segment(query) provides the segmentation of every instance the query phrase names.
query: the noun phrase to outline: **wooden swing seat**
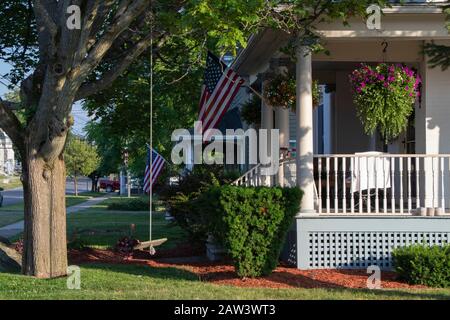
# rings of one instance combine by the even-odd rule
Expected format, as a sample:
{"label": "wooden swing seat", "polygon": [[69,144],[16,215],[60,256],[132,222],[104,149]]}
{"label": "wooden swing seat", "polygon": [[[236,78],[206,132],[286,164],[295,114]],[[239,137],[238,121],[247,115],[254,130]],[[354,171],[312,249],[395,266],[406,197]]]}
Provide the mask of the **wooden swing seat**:
{"label": "wooden swing seat", "polygon": [[163,239],[159,239],[150,241],[142,242],[135,246],[134,249],[135,250],[142,250],[147,248],[159,246],[166,242],[169,239],[165,238],[161,238]]}

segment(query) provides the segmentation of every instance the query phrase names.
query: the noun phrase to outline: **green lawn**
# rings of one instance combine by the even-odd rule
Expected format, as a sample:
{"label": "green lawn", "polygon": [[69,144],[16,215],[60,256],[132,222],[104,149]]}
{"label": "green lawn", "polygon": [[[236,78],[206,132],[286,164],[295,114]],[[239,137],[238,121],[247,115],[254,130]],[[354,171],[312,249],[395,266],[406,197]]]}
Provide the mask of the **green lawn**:
{"label": "green lawn", "polygon": [[319,299],[450,299],[450,290],[422,290],[418,291],[406,290],[382,290],[372,291],[366,290],[334,289],[330,290],[320,289],[285,289],[239,288],[206,283],[199,281],[196,275],[189,272],[171,268],[154,268],[146,266],[114,265],[100,265],[84,265],[81,269],[81,290],[67,290],[65,279],[45,280],[40,280],[12,274],[0,274],[0,299],[140,299],[196,299],[200,300],[213,299]]}
{"label": "green lawn", "polygon": [[[75,234],[86,243],[90,246],[98,248],[104,248],[113,247],[119,238],[130,235],[131,231],[131,224],[135,225],[134,237],[142,241],[148,240],[149,236],[149,212],[115,211],[105,210],[103,203],[95,208],[69,215],[67,219],[68,229],[68,238],[73,239]],[[158,248],[168,247],[172,247],[181,241],[185,241],[186,237],[180,228],[170,225],[164,218],[163,213],[155,213],[153,216],[153,239],[166,238],[170,240]]]}
{"label": "green lawn", "polygon": [[[0,227],[23,220],[23,202],[17,204],[6,206],[0,207]],[[82,203],[86,201],[91,197],[96,196],[94,197],[100,196],[105,194],[97,193],[83,194],[77,197],[72,195],[66,195],[66,206],[68,207],[76,205]]]}
{"label": "green lawn", "polygon": [[1,227],[23,220],[23,212],[21,211],[8,211],[0,210],[0,227]]}
{"label": "green lawn", "polygon": [[[379,290],[373,291],[357,289],[303,289],[299,288],[285,289],[241,288],[213,284],[200,281],[196,274],[175,268],[155,268],[148,266],[97,264],[83,264],[81,268],[81,290],[69,290],[66,286],[66,279],[40,280],[16,274],[0,273],[0,299],[200,299],[311,299],[450,299],[450,289],[404,290]],[[68,238],[73,237],[75,230],[78,237],[91,246],[104,248],[113,246],[120,237],[130,234],[130,224],[136,224],[135,237],[145,241],[148,237],[148,212],[122,212],[106,210],[107,204],[112,201],[125,201],[115,198],[83,212],[75,213],[68,216]],[[186,240],[185,234],[177,227],[173,226],[165,220],[162,213],[156,213],[153,220],[154,238],[166,237],[170,240],[161,247],[169,247]]]}
{"label": "green lawn", "polygon": [[[16,176],[9,177],[1,176],[0,174],[0,188],[2,188],[5,190],[17,188],[22,186],[22,184],[20,180],[20,177]],[[5,181],[5,180],[9,180],[7,184]]]}

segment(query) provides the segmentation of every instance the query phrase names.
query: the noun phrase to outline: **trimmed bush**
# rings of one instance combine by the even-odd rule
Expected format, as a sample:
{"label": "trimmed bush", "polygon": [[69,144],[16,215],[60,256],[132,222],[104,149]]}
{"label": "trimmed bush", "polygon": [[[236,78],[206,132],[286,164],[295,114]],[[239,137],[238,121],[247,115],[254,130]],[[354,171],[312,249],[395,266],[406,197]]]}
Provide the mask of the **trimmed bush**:
{"label": "trimmed bush", "polygon": [[242,277],[257,277],[270,274],[276,267],[281,250],[294,217],[298,212],[303,192],[296,188],[275,188],[259,187],[255,188],[245,187],[224,186],[212,188],[199,199],[197,205],[204,208],[209,202],[210,212],[215,215],[214,224],[211,228],[215,236],[227,249],[234,263],[237,274]]}
{"label": "trimmed bush", "polygon": [[[148,211],[149,209],[149,202],[150,201],[138,198],[136,199],[121,199],[117,201],[115,201],[109,204],[107,208],[108,210],[123,211]],[[153,203],[153,210],[155,210],[155,203]]]}
{"label": "trimmed bush", "polygon": [[194,242],[198,244],[204,244],[211,227],[211,211],[217,206],[215,202],[200,198],[213,186],[228,185],[239,177],[239,173],[234,171],[225,170],[223,166],[196,165],[191,173],[189,172],[182,176],[178,185],[174,185],[162,190],[159,195],[161,200],[165,202],[171,215],[175,218],[175,223],[187,232],[190,242]]}
{"label": "trimmed bush", "polygon": [[393,256],[395,269],[401,278],[411,284],[415,284],[426,285],[432,287],[450,287],[450,245],[444,246],[436,246],[414,245],[411,246],[394,249]]}

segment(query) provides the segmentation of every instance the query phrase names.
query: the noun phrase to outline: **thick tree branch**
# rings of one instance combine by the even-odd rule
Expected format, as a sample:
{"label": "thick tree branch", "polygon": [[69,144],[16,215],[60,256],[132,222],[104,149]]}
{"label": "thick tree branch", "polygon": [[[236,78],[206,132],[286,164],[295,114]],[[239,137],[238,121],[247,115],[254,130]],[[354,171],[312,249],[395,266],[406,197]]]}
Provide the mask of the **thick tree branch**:
{"label": "thick tree branch", "polygon": [[89,39],[93,25],[96,20],[97,16],[100,12],[101,8],[100,4],[100,0],[93,0],[88,3],[85,11],[85,15],[79,40],[77,53],[75,57],[75,63],[80,63],[88,51]]}
{"label": "thick tree branch", "polygon": [[35,13],[38,34],[40,53],[40,59],[45,60],[54,53],[55,49],[55,45],[54,40],[57,35],[58,31],[58,27],[52,17],[52,13],[48,12],[51,7],[47,0],[33,0],[33,9]]}
{"label": "thick tree branch", "polygon": [[9,103],[4,101],[0,99],[0,126],[6,133],[17,147],[22,151],[24,150],[24,140],[23,135],[21,131],[22,127],[19,121],[13,112],[9,108]]}
{"label": "thick tree branch", "polygon": [[102,78],[96,81],[88,83],[80,87],[76,99],[77,101],[88,97],[100,91],[105,89],[111,85],[133,62],[136,59],[150,46],[151,42],[152,35],[148,34],[145,38],[141,39],[131,50],[129,50],[117,67],[110,70],[103,75]]}
{"label": "thick tree branch", "polygon": [[56,24],[53,20],[50,14],[45,6],[42,2],[41,0],[34,0],[34,6],[36,13],[36,17],[38,17],[42,19],[43,26],[45,27],[52,37],[55,37],[58,29]]}
{"label": "thick tree branch", "polygon": [[[111,24],[103,37],[96,43],[82,63],[79,72],[86,75],[93,71],[98,65],[121,33],[126,30],[135,19],[140,16],[148,5],[148,0],[135,0],[130,4],[128,5],[121,15],[116,15],[116,19]],[[122,3],[129,2],[130,1],[125,1]],[[121,7],[119,11],[123,11]]]}

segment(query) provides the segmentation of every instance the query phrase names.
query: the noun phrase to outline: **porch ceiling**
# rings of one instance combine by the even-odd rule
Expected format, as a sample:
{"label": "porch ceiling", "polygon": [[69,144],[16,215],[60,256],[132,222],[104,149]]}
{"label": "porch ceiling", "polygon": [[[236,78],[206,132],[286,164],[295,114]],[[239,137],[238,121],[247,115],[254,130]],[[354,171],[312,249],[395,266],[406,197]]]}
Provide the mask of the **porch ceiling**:
{"label": "porch ceiling", "polygon": [[256,74],[262,71],[261,69],[268,64],[270,60],[279,49],[284,45],[286,45],[290,37],[291,36],[286,33],[270,29],[266,29],[260,33],[252,36],[249,41],[248,46],[237,57],[233,64],[233,68],[239,75],[249,75]]}
{"label": "porch ceiling", "polygon": [[[315,55],[313,60],[360,61],[379,61],[380,54],[376,51],[376,57],[368,59],[371,55],[361,56],[361,51],[357,49],[371,42],[381,41],[387,39],[394,45],[402,48],[401,42],[408,41],[415,41],[411,46],[419,47],[421,42],[427,40],[450,40],[450,35],[445,27],[445,16],[438,6],[405,6],[400,9],[396,8],[385,10],[385,14],[382,19],[382,30],[368,30],[364,21],[360,19],[351,19],[350,26],[344,26],[341,22],[323,23],[317,26],[317,31],[325,38],[329,45],[336,47],[341,46],[340,42],[346,43],[347,53],[344,58],[332,58]],[[286,45],[290,37],[287,33],[271,29],[267,29],[250,37],[247,48],[241,51],[233,64],[233,69],[243,76],[254,75],[264,71],[270,60],[282,46]],[[421,57],[417,53],[415,47],[410,50],[406,50],[397,56],[390,57],[392,61],[409,62],[420,61]],[[374,51],[369,49],[373,56]]]}

